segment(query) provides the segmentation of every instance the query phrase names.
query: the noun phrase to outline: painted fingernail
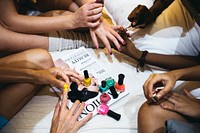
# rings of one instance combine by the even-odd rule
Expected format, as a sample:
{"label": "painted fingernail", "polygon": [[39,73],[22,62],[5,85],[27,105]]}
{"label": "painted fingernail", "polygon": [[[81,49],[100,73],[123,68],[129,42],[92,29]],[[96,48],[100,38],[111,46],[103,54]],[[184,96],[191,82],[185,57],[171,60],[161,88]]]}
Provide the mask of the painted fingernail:
{"label": "painted fingernail", "polygon": [[123,41],[124,46],[126,43],[126,41]]}
{"label": "painted fingernail", "polygon": [[64,84],[63,89],[64,87],[64,92],[68,91],[69,86],[66,84]]}
{"label": "painted fingernail", "polygon": [[122,47],[121,47],[117,50],[121,52],[122,51]]}

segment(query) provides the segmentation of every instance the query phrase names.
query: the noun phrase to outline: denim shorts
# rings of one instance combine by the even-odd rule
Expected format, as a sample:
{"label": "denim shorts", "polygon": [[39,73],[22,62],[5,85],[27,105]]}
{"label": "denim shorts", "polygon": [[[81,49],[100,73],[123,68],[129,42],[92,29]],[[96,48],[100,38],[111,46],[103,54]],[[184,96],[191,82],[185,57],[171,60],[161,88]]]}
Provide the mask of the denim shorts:
{"label": "denim shorts", "polygon": [[4,127],[8,122],[8,121],[4,116],[0,115],[0,129]]}
{"label": "denim shorts", "polygon": [[165,123],[165,133],[200,133],[200,126],[199,128],[200,124],[198,123],[188,123],[176,120],[167,120]]}

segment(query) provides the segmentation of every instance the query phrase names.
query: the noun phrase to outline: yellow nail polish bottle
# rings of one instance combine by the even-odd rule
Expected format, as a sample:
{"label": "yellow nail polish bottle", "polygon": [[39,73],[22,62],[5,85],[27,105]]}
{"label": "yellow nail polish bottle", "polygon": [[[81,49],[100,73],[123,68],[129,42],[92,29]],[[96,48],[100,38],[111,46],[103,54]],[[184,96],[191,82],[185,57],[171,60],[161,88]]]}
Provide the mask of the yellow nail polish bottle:
{"label": "yellow nail polish bottle", "polygon": [[87,70],[84,70],[84,78],[83,82],[86,87],[91,85],[91,78],[90,78]]}

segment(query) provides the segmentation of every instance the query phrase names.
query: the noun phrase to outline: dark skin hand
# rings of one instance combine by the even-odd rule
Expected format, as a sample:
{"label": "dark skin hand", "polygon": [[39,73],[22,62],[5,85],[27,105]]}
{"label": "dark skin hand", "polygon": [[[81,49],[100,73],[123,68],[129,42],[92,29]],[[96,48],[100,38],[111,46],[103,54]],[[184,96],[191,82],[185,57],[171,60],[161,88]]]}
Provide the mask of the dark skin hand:
{"label": "dark skin hand", "polygon": [[[145,60],[146,64],[148,64],[156,66],[170,70],[178,69],[183,68],[190,67],[194,66],[199,65],[199,56],[194,56],[176,55],[166,55],[154,53],[150,53],[150,52],[146,55]],[[126,45],[123,45],[121,46],[122,48],[121,52],[127,55],[136,60],[138,60],[141,58],[142,52],[142,51],[138,49],[135,45],[128,37],[124,28],[121,28],[119,32],[119,33],[124,40],[126,41]]]}
{"label": "dark skin hand", "polygon": [[146,6],[142,5],[139,5],[129,14],[128,19],[131,23],[132,28],[133,27],[140,28],[145,28],[148,24],[152,23],[155,19],[155,17],[149,10]]}
{"label": "dark skin hand", "polygon": [[132,28],[133,27],[140,28],[144,28],[148,25],[154,22],[158,15],[159,16],[162,12],[163,11],[175,0],[155,0],[155,1],[150,9],[149,9],[144,5],[139,5],[129,14],[128,19],[131,23]]}

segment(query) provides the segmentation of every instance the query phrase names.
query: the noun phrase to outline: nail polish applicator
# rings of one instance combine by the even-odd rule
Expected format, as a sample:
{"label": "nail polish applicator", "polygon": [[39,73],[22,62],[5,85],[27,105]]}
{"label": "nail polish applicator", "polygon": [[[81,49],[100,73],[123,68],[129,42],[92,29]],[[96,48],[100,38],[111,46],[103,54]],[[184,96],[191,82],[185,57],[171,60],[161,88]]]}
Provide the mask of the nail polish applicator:
{"label": "nail polish applicator", "polygon": [[101,104],[98,108],[98,114],[104,115],[108,114],[107,115],[113,118],[118,121],[119,119],[120,121],[121,115],[117,113],[116,113],[111,110],[109,110],[109,107],[105,104]]}
{"label": "nail polish applicator", "polygon": [[123,74],[119,74],[118,77],[118,81],[115,85],[115,89],[120,92],[124,92],[125,90],[125,84],[124,86],[123,81],[125,77],[125,75]]}
{"label": "nail polish applicator", "polygon": [[83,84],[87,87],[91,85],[91,78],[90,78],[87,70],[84,70],[84,75]]}

